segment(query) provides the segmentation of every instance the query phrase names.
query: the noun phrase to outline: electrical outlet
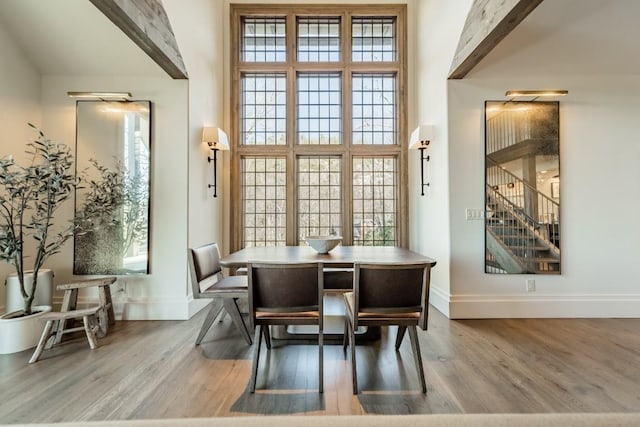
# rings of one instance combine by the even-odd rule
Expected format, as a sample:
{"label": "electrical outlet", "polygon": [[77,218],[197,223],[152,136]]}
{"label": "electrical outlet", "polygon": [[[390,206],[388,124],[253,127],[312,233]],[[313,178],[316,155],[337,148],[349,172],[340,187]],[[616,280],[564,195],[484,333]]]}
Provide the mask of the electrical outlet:
{"label": "electrical outlet", "polygon": [[526,291],[529,292],[534,292],[536,291],[535,280],[531,279],[528,279],[525,281],[526,285]]}

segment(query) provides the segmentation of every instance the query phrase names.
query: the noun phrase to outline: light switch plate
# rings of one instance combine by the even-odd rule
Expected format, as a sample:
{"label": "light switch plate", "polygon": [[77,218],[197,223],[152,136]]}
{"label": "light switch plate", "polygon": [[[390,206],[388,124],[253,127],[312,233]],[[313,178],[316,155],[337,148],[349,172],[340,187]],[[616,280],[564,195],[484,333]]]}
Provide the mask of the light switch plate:
{"label": "light switch plate", "polygon": [[466,208],[466,219],[467,221],[474,220],[483,220],[484,218],[484,210],[480,209]]}

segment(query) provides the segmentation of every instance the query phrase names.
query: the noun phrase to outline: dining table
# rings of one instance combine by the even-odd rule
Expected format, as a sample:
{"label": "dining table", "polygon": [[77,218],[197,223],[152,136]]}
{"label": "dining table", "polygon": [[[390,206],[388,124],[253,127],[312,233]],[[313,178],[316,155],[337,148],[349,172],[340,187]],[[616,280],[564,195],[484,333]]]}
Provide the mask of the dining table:
{"label": "dining table", "polygon": [[[396,263],[400,262],[415,263],[427,263],[429,271],[436,264],[436,260],[405,248],[393,246],[346,246],[340,245],[325,254],[321,254],[308,246],[269,246],[247,247],[231,253],[221,258],[220,263],[223,267],[232,269],[243,268],[250,262],[281,263],[293,263],[314,262],[323,263],[325,282],[325,301],[324,305],[325,323],[325,341],[342,340],[342,330],[344,323],[344,307],[341,297],[335,298],[334,292],[348,291],[352,289],[352,270],[355,263]],[[290,327],[286,328],[279,328],[272,333],[272,338],[279,339],[312,339],[318,335],[303,328]],[[369,341],[379,339],[380,335],[379,328],[364,328],[357,336],[357,341]]]}
{"label": "dining table", "polygon": [[405,248],[393,246],[345,246],[339,245],[326,254],[320,254],[310,247],[306,246],[265,246],[244,248],[225,256],[219,260],[223,267],[232,268],[245,267],[249,261],[272,262],[289,262],[293,263],[300,262],[322,262],[327,268],[352,268],[355,262],[376,262],[393,263],[397,262],[420,263],[426,263],[431,267],[435,266],[436,261],[430,258]]}

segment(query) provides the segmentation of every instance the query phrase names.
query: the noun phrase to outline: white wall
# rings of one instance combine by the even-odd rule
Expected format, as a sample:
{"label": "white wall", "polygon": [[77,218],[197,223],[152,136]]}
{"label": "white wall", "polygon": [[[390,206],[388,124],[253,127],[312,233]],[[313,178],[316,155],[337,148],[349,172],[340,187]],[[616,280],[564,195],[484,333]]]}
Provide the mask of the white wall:
{"label": "white wall", "polygon": [[[189,314],[186,286],[187,268],[185,256],[187,224],[187,153],[186,140],[187,118],[187,83],[183,80],[173,80],[168,77],[98,76],[43,76],[42,83],[43,127],[50,138],[64,142],[69,145],[75,146],[75,101],[66,95],[67,91],[97,90],[102,91],[130,91],[135,99],[152,101],[152,125],[151,154],[152,158],[151,197],[150,274],[143,276],[119,276],[118,285],[126,287],[126,294],[116,292],[113,297],[120,301],[117,308],[125,319],[187,319]],[[55,270],[57,284],[72,279],[73,245],[70,241],[64,248],[62,253],[51,258],[46,266]],[[57,221],[64,221],[73,217],[73,204],[69,203],[59,212]],[[95,296],[95,291],[81,295],[80,301],[92,300]]]}
{"label": "white wall", "polygon": [[[34,135],[26,125],[29,121],[37,125],[53,140],[74,147],[76,123],[75,114],[75,101],[67,97],[66,92],[87,90],[110,91],[131,91],[136,99],[149,100],[153,102],[152,135],[151,250],[150,254],[151,274],[146,276],[122,276],[113,290],[118,314],[127,319],[186,319],[191,315],[189,296],[187,289],[187,266],[186,255],[188,223],[188,82],[184,80],[174,80],[153,70],[153,75],[132,66],[130,75],[40,75],[25,57],[24,53],[6,34],[4,28],[0,28],[0,52],[3,62],[0,72],[0,122],[2,130],[0,134],[0,155],[22,152],[24,142]],[[61,253],[51,258],[44,267],[55,269],[55,283],[72,280],[73,244],[70,240]],[[56,223],[66,223],[73,215],[73,201],[69,201],[57,212]],[[95,289],[79,295],[80,304],[96,300]],[[2,278],[13,270],[9,265],[1,264],[0,271]],[[61,294],[55,294],[54,304],[60,302]],[[0,306],[4,304],[4,292],[0,292]],[[127,292],[116,292],[123,287]]]}
{"label": "white wall", "polygon": [[[632,51],[601,63],[591,46],[608,46],[602,53],[611,59],[611,49],[624,49],[634,45],[625,26],[634,25],[625,16],[636,16],[637,2],[618,0],[609,8],[596,1],[581,3],[591,12],[578,14],[578,19],[620,26],[618,45],[607,36],[615,29],[599,28],[598,37],[589,38],[589,48],[579,36],[594,25],[581,27],[566,18],[576,11],[575,7],[548,4],[540,6],[463,80],[446,81],[450,64],[471,0],[462,5],[433,0],[418,2],[416,17],[419,21],[415,88],[418,94],[416,103],[417,119],[410,129],[420,124],[436,124],[436,136],[430,150],[430,195],[411,198],[412,247],[437,259],[438,263],[433,272],[431,302],[451,318],[522,317],[619,317],[640,315],[640,292],[634,266],[639,254],[640,228],[632,216],[640,207],[640,183],[639,105],[635,96],[640,89],[640,73],[636,65],[637,52]],[[562,274],[558,276],[530,275],[492,275],[484,273],[484,222],[465,220],[465,208],[484,209],[484,101],[505,99],[504,92],[509,89],[542,89],[546,88],[569,89],[569,96],[560,100],[562,222]],[[419,166],[417,152],[411,162],[411,194],[419,194]],[[525,279],[536,280],[536,292],[525,293]],[[575,61],[569,52],[582,52]]]}
{"label": "white wall", "polygon": [[[164,0],[163,4],[167,13],[189,76],[188,85],[188,101],[189,105],[188,124],[188,247],[196,247],[209,242],[218,242],[223,253],[227,252],[228,233],[224,233],[224,211],[228,209],[229,197],[225,187],[229,177],[228,152],[219,152],[217,161],[218,197],[213,198],[213,189],[208,188],[208,184],[213,184],[213,164],[208,162],[206,158],[212,154],[202,142],[202,127],[220,127],[228,133],[230,129],[222,108],[224,92],[223,88],[225,63],[223,57],[223,39],[226,17],[223,12],[223,2],[203,0],[193,0],[187,3],[179,0]],[[192,301],[190,286],[188,290],[191,299],[190,312],[192,315],[204,306],[201,301]],[[183,254],[186,261],[186,248]]]}
{"label": "white wall", "polygon": [[[635,266],[640,255],[640,228],[634,214],[640,209],[640,143],[640,105],[636,99],[640,89],[640,63],[637,52],[638,27],[634,19],[640,12],[640,3],[632,0],[618,0],[605,4],[596,0],[565,0],[565,2],[544,2],[463,80],[449,82],[451,233],[451,292],[450,313],[452,318],[485,317],[640,317],[640,285]],[[484,230],[482,221],[465,221],[464,208],[484,208],[484,100],[505,100],[504,94],[507,89],[549,89],[568,89],[569,96],[560,99],[561,222],[562,275],[492,275],[484,273]],[[525,279],[536,280],[536,292],[525,293]]]}
{"label": "white wall", "polygon": [[[26,123],[32,123],[39,127],[43,118],[40,105],[40,76],[37,70],[24,55],[16,44],[0,24],[0,56],[2,60],[0,71],[0,157],[13,154],[18,162],[23,164],[24,144],[33,138],[35,133]],[[5,277],[15,271],[12,265],[0,262],[0,280],[3,285]],[[1,286],[0,299],[0,313],[4,313],[5,299],[4,286]]]}
{"label": "white wall", "polygon": [[425,181],[430,180],[430,186],[425,188],[425,196],[421,196],[420,181],[420,155],[418,151],[409,153],[410,164],[409,185],[411,248],[435,259],[437,264],[432,271],[430,302],[444,314],[449,315],[450,281],[450,240],[451,215],[455,216],[459,213],[450,211],[450,200],[458,195],[450,190],[449,163],[449,136],[450,128],[456,128],[462,124],[450,120],[448,111],[447,78],[451,63],[472,0],[449,2],[435,0],[417,1],[416,13],[412,16],[415,21],[416,48],[415,79],[409,92],[418,94],[415,101],[415,120],[410,119],[409,132],[421,124],[431,124],[435,126],[435,136],[427,152],[431,160],[425,163]]}
{"label": "white wall", "polygon": [[[640,145],[637,137],[640,133],[640,106],[635,95],[640,92],[640,77],[582,76],[513,77],[506,73],[496,78],[474,78],[450,82],[450,121],[464,125],[451,127],[451,193],[455,194],[451,204],[451,317],[609,317],[640,316],[640,291],[635,265],[640,255],[640,228],[634,214],[640,209],[640,167]],[[502,99],[507,88],[567,88],[570,95],[560,100],[561,218],[562,274],[557,276],[535,275],[484,275],[484,230],[482,221],[464,221],[464,208],[483,208],[484,156],[484,120],[483,105],[485,100]],[[536,279],[536,293],[525,293],[525,279]]]}

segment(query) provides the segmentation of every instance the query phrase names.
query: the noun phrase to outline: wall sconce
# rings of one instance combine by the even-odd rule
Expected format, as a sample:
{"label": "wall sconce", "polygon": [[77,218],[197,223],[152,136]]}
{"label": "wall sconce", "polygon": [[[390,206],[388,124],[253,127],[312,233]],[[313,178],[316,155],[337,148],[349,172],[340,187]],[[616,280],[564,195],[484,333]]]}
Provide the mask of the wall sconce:
{"label": "wall sconce", "polygon": [[217,197],[217,154],[218,150],[230,150],[228,139],[226,134],[222,129],[215,127],[205,127],[203,129],[202,142],[207,144],[208,148],[213,152],[213,157],[208,156],[207,158],[209,163],[213,160],[213,184],[209,184],[208,188],[214,187],[214,192],[213,197]]}
{"label": "wall sconce", "polygon": [[424,161],[430,162],[430,156],[424,156],[424,152],[428,147],[433,137],[434,130],[434,126],[430,125],[421,125],[411,133],[408,149],[420,149],[421,165],[421,184],[422,191],[421,195],[424,196],[424,187],[430,185],[430,182],[424,183]]}

